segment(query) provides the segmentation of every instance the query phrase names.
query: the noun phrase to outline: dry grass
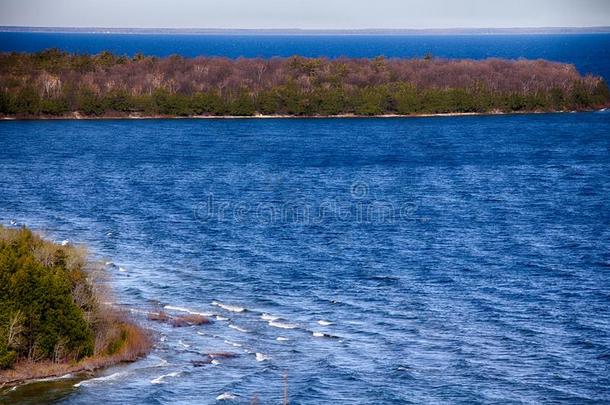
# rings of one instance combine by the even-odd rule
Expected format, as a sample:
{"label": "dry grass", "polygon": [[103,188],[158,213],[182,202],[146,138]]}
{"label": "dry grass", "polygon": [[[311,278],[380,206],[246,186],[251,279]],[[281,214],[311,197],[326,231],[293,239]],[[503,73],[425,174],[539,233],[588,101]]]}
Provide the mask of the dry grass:
{"label": "dry grass", "polygon": [[58,363],[50,361],[45,361],[37,362],[24,360],[17,363],[10,369],[0,371],[0,387],[13,385],[42,378],[57,377],[71,373],[89,372],[123,362],[131,362],[136,360],[147,353],[152,346],[152,341],[150,335],[142,328],[138,325],[133,323],[124,322],[116,326],[124,334],[125,338],[120,347],[114,354],[100,354],[88,357],[78,362],[65,363]]}

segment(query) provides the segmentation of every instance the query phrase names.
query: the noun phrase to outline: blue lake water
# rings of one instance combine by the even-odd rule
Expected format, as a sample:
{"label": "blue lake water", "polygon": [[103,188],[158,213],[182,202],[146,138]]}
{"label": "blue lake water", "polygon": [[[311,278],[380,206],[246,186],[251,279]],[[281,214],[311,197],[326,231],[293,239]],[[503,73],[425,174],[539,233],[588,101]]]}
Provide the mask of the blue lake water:
{"label": "blue lake water", "polygon": [[423,35],[419,36],[397,35],[392,36],[370,35],[273,35],[153,35],[62,33],[18,33],[0,32],[0,51],[37,51],[53,47],[72,52],[85,53],[96,53],[107,50],[120,54],[133,55],[139,52],[149,55],[166,56],[174,53],[190,57],[199,55],[237,57],[265,57],[298,55],[316,57],[372,57],[383,55],[390,57],[421,57],[428,53],[438,57],[483,59],[491,57],[545,59],[575,64],[581,72],[601,75],[610,81],[610,34],[530,35]]}
{"label": "blue lake water", "polygon": [[[55,239],[87,243],[96,256],[116,263],[107,266],[118,300],[133,310],[135,314],[164,307],[171,313],[196,312],[212,314],[214,324],[187,328],[147,323],[155,331],[158,344],[149,357],[130,365],[114,367],[80,384],[69,379],[38,397],[36,403],[58,399],[67,404],[124,404],[215,403],[218,396],[228,391],[242,404],[257,396],[262,403],[281,403],[286,373],[291,403],[413,403],[610,402],[610,113],[591,113],[394,119],[66,121],[0,122],[0,222],[27,224]],[[205,352],[236,352],[240,357],[201,367],[191,365]]]}

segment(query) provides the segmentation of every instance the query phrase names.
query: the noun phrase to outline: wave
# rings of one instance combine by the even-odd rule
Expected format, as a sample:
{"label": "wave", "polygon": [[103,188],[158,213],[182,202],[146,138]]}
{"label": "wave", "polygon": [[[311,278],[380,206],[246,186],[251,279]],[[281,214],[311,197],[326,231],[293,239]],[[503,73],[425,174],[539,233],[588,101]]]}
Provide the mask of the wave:
{"label": "wave", "polygon": [[33,380],[33,381],[38,382],[54,381],[57,380],[72,378],[73,376],[73,374],[69,373],[59,376],[56,376],[41,378]]}
{"label": "wave", "polygon": [[118,272],[128,272],[126,271],[128,270],[123,267],[119,266],[118,270],[120,271]]}
{"label": "wave", "polygon": [[236,398],[236,395],[235,395],[230,392],[225,392],[225,393],[218,395],[216,398],[217,401],[228,400],[232,400]]}
{"label": "wave", "polygon": [[160,362],[150,367],[158,368],[159,367],[164,367],[169,364],[168,361],[162,358],[158,358],[160,359]]}
{"label": "wave", "polygon": [[242,307],[226,304],[221,303],[213,300],[212,305],[216,306],[228,311],[233,312],[240,313],[246,311],[246,309]]}
{"label": "wave", "polygon": [[261,319],[267,321],[275,321],[279,319],[280,319],[280,317],[265,313],[264,312],[261,316]]}
{"label": "wave", "polygon": [[318,320],[317,323],[322,326],[327,326],[332,325],[332,322],[324,320]]}
{"label": "wave", "polygon": [[217,315],[216,318],[217,321],[228,321],[229,319],[230,318],[224,317]]}
{"label": "wave", "polygon": [[248,333],[249,331],[245,329],[241,328],[238,326],[233,324],[229,324],[228,326],[233,329],[244,333]]}
{"label": "wave", "polygon": [[169,305],[165,305],[164,308],[165,309],[180,312],[185,312],[194,315],[198,315],[207,317],[212,316],[212,314],[201,312],[194,311],[190,309],[182,307]]}
{"label": "wave", "polygon": [[332,335],[322,332],[317,331],[313,331],[312,334],[315,337],[331,338],[336,339],[339,337]]}
{"label": "wave", "polygon": [[275,321],[272,321],[268,322],[269,326],[285,329],[293,329],[297,328],[297,325],[288,323],[277,322]]}
{"label": "wave", "polygon": [[85,385],[87,385],[98,382],[102,382],[115,380],[120,377],[128,373],[126,372],[117,372],[106,376],[104,376],[90,379],[79,382],[75,384],[74,383],[74,387],[79,387]]}
{"label": "wave", "polygon": [[227,340],[224,340],[225,343],[235,347],[242,347],[242,345],[238,343]]}
{"label": "wave", "polygon": [[270,357],[258,352],[255,354],[256,360],[256,361],[260,362],[268,360],[270,360]]}
{"label": "wave", "polygon": [[179,339],[178,344],[181,346],[185,348],[187,348],[191,346],[192,345],[184,343],[181,339],[180,341]]}
{"label": "wave", "polygon": [[178,371],[167,374],[163,375],[162,375],[150,381],[151,384],[159,384],[163,383],[163,380],[169,377],[176,377],[180,375],[182,373]]}
{"label": "wave", "polygon": [[278,337],[275,339],[278,341],[288,341],[289,339],[285,337],[280,337],[282,336]]}

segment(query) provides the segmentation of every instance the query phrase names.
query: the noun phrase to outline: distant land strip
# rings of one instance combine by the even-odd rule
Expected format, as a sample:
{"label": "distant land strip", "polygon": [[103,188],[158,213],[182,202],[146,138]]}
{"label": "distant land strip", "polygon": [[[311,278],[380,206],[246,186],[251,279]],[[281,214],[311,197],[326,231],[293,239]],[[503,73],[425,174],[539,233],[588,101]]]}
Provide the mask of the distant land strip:
{"label": "distant land strip", "polygon": [[138,54],[131,57],[104,52],[94,55],[68,53],[55,49],[34,53],[0,53],[0,117],[5,119],[18,118],[135,118],[158,117],[319,117],[457,115],[570,111],[585,111],[606,108],[610,105],[610,91],[602,77],[580,74],[573,65],[541,60],[506,60],[502,59],[468,60],[439,59],[429,54],[423,58],[306,58],[297,56],[286,58],[241,58],[205,57],[187,58],[177,55],[162,58]]}
{"label": "distant land strip", "polygon": [[212,28],[131,28],[79,27],[38,27],[16,26],[0,26],[0,32],[28,32],[51,33],[139,34],[214,35],[512,35],[545,34],[610,34],[610,26],[576,27],[526,27],[504,28],[438,28],[416,29],[395,29],[379,28],[357,29],[290,29],[286,28],[270,29],[234,29]]}

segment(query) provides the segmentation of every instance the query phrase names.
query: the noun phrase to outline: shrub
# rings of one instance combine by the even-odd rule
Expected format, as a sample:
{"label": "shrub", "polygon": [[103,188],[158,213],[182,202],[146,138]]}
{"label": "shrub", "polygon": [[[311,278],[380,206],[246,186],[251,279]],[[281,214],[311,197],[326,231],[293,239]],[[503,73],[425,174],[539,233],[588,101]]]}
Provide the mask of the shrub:
{"label": "shrub", "polygon": [[16,361],[25,360],[32,362],[49,361],[58,363],[79,360],[92,355],[113,355],[117,352],[127,350],[126,357],[131,358],[141,354],[149,344],[147,336],[114,308],[100,303],[98,295],[103,289],[103,285],[91,285],[84,249],[73,246],[62,246],[44,240],[27,229],[7,229],[0,226],[0,369],[10,368]]}

